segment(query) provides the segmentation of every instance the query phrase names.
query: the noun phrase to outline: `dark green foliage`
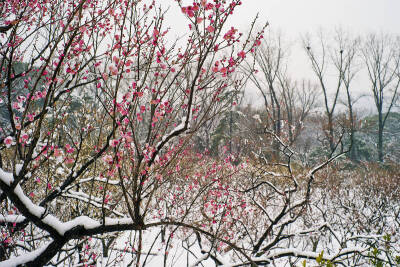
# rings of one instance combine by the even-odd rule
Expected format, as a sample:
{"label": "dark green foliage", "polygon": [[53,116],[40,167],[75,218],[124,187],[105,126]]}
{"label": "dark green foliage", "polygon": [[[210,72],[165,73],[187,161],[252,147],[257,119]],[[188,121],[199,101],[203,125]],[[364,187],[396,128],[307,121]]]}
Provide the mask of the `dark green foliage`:
{"label": "dark green foliage", "polygon": [[225,113],[225,116],[223,116],[218,125],[214,131],[211,136],[211,145],[210,150],[212,155],[218,155],[220,151],[220,146],[232,146],[232,140],[235,132],[239,131],[239,127],[238,123],[240,117],[240,113],[236,111],[230,111]]}
{"label": "dark green foliage", "polygon": [[[355,144],[356,159],[364,161],[377,161],[378,157],[377,146],[376,146],[378,139],[377,133],[378,129],[378,115],[373,115],[365,118],[362,123],[361,128],[355,135]],[[400,113],[393,112],[389,114],[385,127],[383,137],[384,150],[386,157],[386,159],[390,161],[399,162],[400,158]]]}

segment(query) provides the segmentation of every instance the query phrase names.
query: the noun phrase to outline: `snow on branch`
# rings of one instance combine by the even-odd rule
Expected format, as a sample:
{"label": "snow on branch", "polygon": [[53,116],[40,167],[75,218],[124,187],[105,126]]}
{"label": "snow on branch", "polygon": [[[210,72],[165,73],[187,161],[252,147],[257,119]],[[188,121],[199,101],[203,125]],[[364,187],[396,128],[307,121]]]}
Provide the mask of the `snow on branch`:
{"label": "snow on branch", "polygon": [[169,140],[180,132],[185,130],[185,126],[187,122],[187,118],[185,115],[182,119],[181,123],[174,128],[170,133],[162,137],[162,139],[157,143],[156,148],[158,150],[160,150],[164,144],[166,144]]}
{"label": "snow on branch", "polygon": [[24,265],[26,263],[34,260],[46,250],[49,244],[43,246],[38,249],[21,255],[7,260],[5,261],[0,262],[0,267],[11,267]]}
{"label": "snow on branch", "polygon": [[[67,232],[76,227],[80,226],[87,230],[96,228],[102,226],[102,223],[86,216],[80,216],[67,222],[61,222],[59,219],[52,215],[48,214],[45,208],[35,204],[24,193],[19,183],[11,193],[9,189],[7,193],[12,198],[17,207],[24,215],[19,217],[12,217],[6,216],[0,217],[4,222],[9,222],[12,220],[16,220],[20,221],[25,219],[24,216],[26,217],[30,218],[42,228],[48,231],[62,236]],[[12,174],[0,169],[0,184],[2,188],[11,189],[9,186],[14,180]],[[105,220],[106,226],[111,226],[115,225],[132,223],[132,220],[127,218],[121,219],[116,219],[106,218]]]}

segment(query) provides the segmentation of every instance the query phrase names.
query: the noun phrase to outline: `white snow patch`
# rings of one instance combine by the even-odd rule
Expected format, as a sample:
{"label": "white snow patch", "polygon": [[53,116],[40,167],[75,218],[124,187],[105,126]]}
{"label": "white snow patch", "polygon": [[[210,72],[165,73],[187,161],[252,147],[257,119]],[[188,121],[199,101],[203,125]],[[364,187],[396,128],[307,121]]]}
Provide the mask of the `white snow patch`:
{"label": "white snow patch", "polygon": [[24,221],[25,219],[25,217],[21,215],[0,215],[0,222],[13,223],[20,223]]}
{"label": "white snow patch", "polygon": [[0,180],[9,186],[10,186],[13,181],[14,181],[13,175],[14,174],[10,173],[3,171],[4,170],[0,168]]}
{"label": "white snow patch", "polygon": [[261,119],[259,114],[255,114],[252,118],[256,120],[261,123],[262,123]]}

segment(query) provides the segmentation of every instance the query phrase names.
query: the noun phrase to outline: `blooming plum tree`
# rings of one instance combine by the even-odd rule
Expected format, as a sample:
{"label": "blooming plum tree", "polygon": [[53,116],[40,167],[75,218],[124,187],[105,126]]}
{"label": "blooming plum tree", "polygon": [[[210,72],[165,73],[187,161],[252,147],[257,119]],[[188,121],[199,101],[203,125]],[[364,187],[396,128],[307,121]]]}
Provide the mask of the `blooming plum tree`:
{"label": "blooming plum tree", "polygon": [[[248,53],[254,53],[263,32],[245,38],[235,27],[225,28],[234,10],[243,3],[239,0],[225,1],[176,1],[190,26],[184,40],[170,40],[168,28],[164,26],[165,12],[158,8],[156,1],[124,0],[56,0],[14,1],[1,2],[0,35],[0,106],[7,111],[0,130],[0,180],[2,213],[0,220],[3,225],[0,257],[5,264],[35,266],[68,262],[87,264],[96,261],[96,253],[90,253],[89,237],[103,236],[113,232],[134,231],[140,235],[134,246],[136,265],[141,264],[143,230],[173,226],[194,229],[199,233],[219,239],[215,226],[233,205],[228,188],[220,181],[236,170],[227,163],[212,165],[205,171],[195,170],[186,174],[182,164],[190,159],[189,140],[199,127],[229,105],[229,96],[241,81],[233,75]],[[195,220],[194,215],[199,209],[205,215]],[[197,161],[202,162],[202,155],[197,155]],[[79,250],[87,251],[87,255],[79,254]]]}

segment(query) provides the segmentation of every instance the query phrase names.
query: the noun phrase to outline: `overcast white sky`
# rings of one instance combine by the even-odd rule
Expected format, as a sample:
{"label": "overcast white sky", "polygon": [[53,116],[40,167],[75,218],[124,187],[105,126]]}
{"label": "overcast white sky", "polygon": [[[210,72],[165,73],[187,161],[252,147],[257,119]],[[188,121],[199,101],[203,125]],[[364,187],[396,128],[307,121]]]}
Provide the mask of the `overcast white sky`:
{"label": "overcast white sky", "polygon": [[[290,36],[295,37],[302,33],[309,31],[315,31],[318,27],[331,28],[340,25],[352,31],[358,32],[381,31],[400,34],[400,0],[243,0],[243,5],[237,9],[233,22],[242,28],[247,26],[255,15],[259,12],[261,21],[269,21],[272,28],[279,28]],[[176,12],[180,13],[176,8],[176,4],[171,4],[172,0],[164,0],[165,5],[171,5],[170,15]],[[181,14],[174,16],[173,21],[174,26],[183,26],[180,22]]]}
{"label": "overcast white sky", "polygon": [[[253,18],[259,13],[259,21],[260,25],[268,21],[270,24],[270,29],[274,31],[280,31],[288,42],[292,43],[296,41],[300,40],[301,36],[307,33],[316,33],[319,29],[332,30],[339,26],[351,33],[358,35],[362,35],[373,32],[379,33],[382,32],[400,36],[400,0],[243,0],[243,5],[237,9],[235,14],[230,23],[244,32],[248,29]],[[307,76],[312,77],[308,61],[303,50],[298,46],[292,46],[291,56],[292,62],[290,70],[295,78]],[[166,0],[162,3],[170,6],[169,15],[167,20],[167,24],[172,24],[173,28],[172,32],[182,33],[182,30],[187,33],[187,23],[184,23],[183,17],[175,3],[170,4],[172,0]],[[367,81],[360,81],[361,85]]]}
{"label": "overcast white sky", "polygon": [[286,33],[293,36],[309,31],[315,31],[318,27],[331,28],[341,25],[351,31],[358,32],[381,31],[400,34],[400,0],[243,0],[243,6],[238,11],[238,17],[240,17],[240,23],[244,25],[246,19],[254,15],[259,12],[261,18],[268,20],[273,28],[279,28]]}

